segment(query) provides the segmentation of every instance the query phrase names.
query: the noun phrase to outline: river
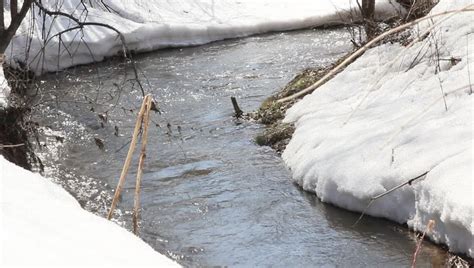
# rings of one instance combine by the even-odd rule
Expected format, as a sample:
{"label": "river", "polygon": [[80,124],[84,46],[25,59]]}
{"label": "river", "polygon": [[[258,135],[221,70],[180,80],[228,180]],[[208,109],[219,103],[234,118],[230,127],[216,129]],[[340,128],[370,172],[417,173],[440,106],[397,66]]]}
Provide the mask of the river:
{"label": "river", "polygon": [[[357,225],[353,225],[359,215],[322,203],[312,194],[305,193],[291,182],[291,175],[278,155],[268,147],[259,147],[252,140],[264,127],[255,123],[234,119],[230,96],[236,96],[243,111],[256,110],[263,100],[283,86],[300,71],[309,67],[326,66],[351,49],[348,33],[341,29],[318,29],[264,35],[218,42],[198,47],[169,49],[135,56],[136,66],[146,91],[154,95],[162,112],[153,115],[143,181],[140,236],[155,249],[170,256],[186,266],[260,266],[293,267],[320,266],[409,266],[416,241],[413,234],[404,227],[382,219],[366,217]],[[33,106],[34,120],[40,125],[36,151],[45,165],[45,174],[53,177],[78,199],[84,208],[104,216],[125,158],[137,111],[141,102],[141,93],[129,69],[119,60],[113,59],[102,63],[80,67],[41,77],[39,90]],[[135,158],[115,220],[130,229],[130,213],[133,203],[134,180],[137,165]],[[442,265],[448,253],[426,241],[418,261],[419,266]]]}

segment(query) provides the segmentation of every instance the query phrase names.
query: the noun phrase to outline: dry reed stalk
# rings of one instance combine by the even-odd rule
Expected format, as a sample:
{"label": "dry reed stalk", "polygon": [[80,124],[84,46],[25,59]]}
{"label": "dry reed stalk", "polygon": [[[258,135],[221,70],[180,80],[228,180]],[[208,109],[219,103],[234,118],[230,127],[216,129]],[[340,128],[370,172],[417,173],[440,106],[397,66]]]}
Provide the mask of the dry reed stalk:
{"label": "dry reed stalk", "polygon": [[433,228],[435,224],[435,221],[433,220],[429,220],[429,221],[426,228],[421,237],[417,245],[416,249],[414,253],[411,267],[413,268],[416,267],[416,262],[417,256],[422,247],[422,243],[426,234],[430,232]]}
{"label": "dry reed stalk", "polygon": [[456,13],[454,14],[469,11],[474,11],[473,5],[469,5],[461,9],[447,11],[423,17],[408,23],[399,26],[383,33],[374,38],[365,45],[356,51],[335,67],[324,76],[316,82],[310,86],[290,96],[280,99],[275,102],[279,103],[283,103],[295,99],[304,95],[310,93],[327,81],[330,78],[347,65],[361,55],[373,45],[382,40],[386,37],[392,34],[399,32],[415,25],[422,21],[449,14]]}
{"label": "dry reed stalk", "polygon": [[[405,52],[406,51],[402,50],[388,63],[383,66],[385,68],[380,68],[380,72],[378,72],[375,76],[379,78],[372,82],[368,87],[367,93],[365,95],[359,102],[356,107],[353,111],[345,121],[344,124],[346,124],[352,117],[367,98],[372,91],[375,90],[384,77],[388,72],[389,68],[391,68],[397,61],[401,57],[405,56]],[[457,14],[458,13],[453,13],[448,16],[439,20],[411,42],[404,48],[409,48],[418,42],[422,40],[423,37],[430,33],[433,29]],[[465,7],[465,8],[469,8],[474,7],[474,4],[473,4]]]}
{"label": "dry reed stalk", "polygon": [[[383,78],[388,72],[389,68],[391,68],[397,61],[397,60],[405,55],[405,51],[402,50],[383,68],[381,72],[377,73],[378,78],[370,87],[363,99],[359,103],[354,110],[346,120],[344,124],[348,122],[352,117],[358,109],[367,98],[372,91],[376,89],[378,85]],[[415,44],[423,39],[423,37],[428,35],[433,29],[457,14],[453,13],[448,16],[438,21],[421,34],[406,46],[405,47],[406,49],[411,47]],[[467,6],[469,8],[474,6],[474,4]]]}
{"label": "dry reed stalk", "polygon": [[23,143],[19,143],[21,144],[6,145],[0,145],[0,149],[3,148],[11,148],[20,147],[26,145]]}
{"label": "dry reed stalk", "polygon": [[120,177],[118,184],[115,191],[114,197],[112,201],[111,207],[107,217],[107,219],[111,219],[119,198],[120,196],[125,178],[128,172],[129,167],[132,160],[133,153],[137,142],[137,138],[141,127],[143,116],[145,111],[146,103],[147,98],[145,97],[137,117],[136,122],[129,149],[127,155]]}
{"label": "dry reed stalk", "polygon": [[146,151],[148,132],[148,128],[150,117],[150,111],[152,104],[152,99],[150,95],[146,95],[145,100],[146,106],[144,115],[142,121],[143,132],[142,137],[141,151],[139,161],[137,174],[134,200],[133,221],[133,230],[134,234],[138,235],[138,224],[140,204],[140,200],[141,180],[143,172],[144,162],[146,155]]}
{"label": "dry reed stalk", "polygon": [[[438,21],[432,25],[426,30],[421,34],[417,35],[419,36],[413,40],[407,46],[407,47],[411,47],[412,46],[416,43],[420,41],[433,30],[433,29],[447,20],[453,17],[457,13],[454,13]],[[467,6],[467,8],[474,6],[474,4],[472,5]]]}

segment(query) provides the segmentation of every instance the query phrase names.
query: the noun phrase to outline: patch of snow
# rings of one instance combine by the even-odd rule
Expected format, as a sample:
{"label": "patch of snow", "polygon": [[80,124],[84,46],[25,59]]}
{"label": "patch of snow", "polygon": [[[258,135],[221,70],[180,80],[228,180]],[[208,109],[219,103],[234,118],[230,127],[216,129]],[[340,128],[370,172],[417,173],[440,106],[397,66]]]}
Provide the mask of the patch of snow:
{"label": "patch of snow", "polygon": [[[124,36],[129,49],[135,51],[148,51],[168,47],[197,45],[223,39],[247,36],[260,33],[304,28],[346,22],[350,21],[349,11],[357,10],[356,0],[333,0],[329,1],[299,0],[290,1],[286,0],[178,0],[174,1],[164,0],[135,0],[119,1],[113,0],[87,1],[87,15],[79,0],[42,1],[51,10],[61,9],[64,13],[73,14],[82,21],[105,23],[118,29]],[[107,28],[95,26],[87,26],[83,32],[76,30],[63,33],[60,40],[57,33],[76,25],[64,17],[45,17],[46,26],[43,32],[42,19],[35,8],[36,19],[32,18],[30,12],[6,52],[9,64],[13,65],[27,62],[31,69],[37,73],[60,70],[71,66],[88,63],[121,53],[122,47],[121,42],[116,33]],[[376,11],[379,17],[395,16],[402,8],[392,0],[376,0]],[[41,49],[47,39],[44,51]]]}
{"label": "patch of snow", "polygon": [[[429,236],[436,242],[446,244],[452,251],[461,252],[474,258],[473,139],[473,103],[472,84],[474,80],[474,21],[472,12],[465,12],[451,17],[433,29],[428,37],[409,48],[396,44],[385,44],[370,50],[334,78],[288,110],[285,121],[295,123],[297,130],[283,154],[283,159],[292,171],[294,180],[306,190],[315,192],[321,200],[354,211],[363,211],[373,197],[428,171],[426,177],[376,200],[366,213],[374,216],[387,218],[402,223],[418,231],[424,231],[429,219],[436,220],[436,226]],[[458,9],[474,3],[472,0],[443,0],[432,10],[432,14],[448,10]],[[428,20],[419,26],[420,33],[432,25]],[[445,19],[438,17],[433,22]]]}
{"label": "patch of snow", "polygon": [[0,156],[1,208],[1,248],[0,262],[2,266],[46,266],[59,265],[65,267],[75,266],[79,267],[88,266],[100,267],[104,266],[157,267],[180,267],[177,263],[156,252],[147,244],[131,233],[112,222],[83,210],[75,199],[62,188],[45,178],[12,164]]}
{"label": "patch of snow", "polygon": [[7,106],[9,94],[10,94],[10,88],[4,75],[4,71],[2,66],[1,65],[1,58],[0,60],[0,108],[3,108]]}

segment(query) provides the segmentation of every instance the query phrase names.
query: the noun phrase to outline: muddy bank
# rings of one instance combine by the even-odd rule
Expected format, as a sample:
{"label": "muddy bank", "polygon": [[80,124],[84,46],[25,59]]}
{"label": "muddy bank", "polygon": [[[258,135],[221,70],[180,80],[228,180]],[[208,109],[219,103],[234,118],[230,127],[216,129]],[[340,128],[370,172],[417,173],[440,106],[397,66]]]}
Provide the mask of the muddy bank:
{"label": "muddy bank", "polygon": [[348,53],[328,66],[316,68],[309,68],[296,75],[290,82],[279,91],[266,99],[261,105],[258,110],[247,115],[250,118],[266,126],[262,133],[255,137],[255,142],[261,146],[269,146],[281,154],[290,140],[293,134],[295,129],[293,124],[283,123],[282,121],[287,110],[304,97],[305,95],[283,103],[277,102],[278,100],[295,94],[308,87],[316,82],[323,77],[336,66],[346,59],[351,54]]}
{"label": "muddy bank", "polygon": [[[303,90],[312,85],[329,73],[337,66],[347,59],[367,42],[363,28],[364,24],[354,24],[346,26],[346,30],[350,33],[350,41],[354,47],[352,51],[337,59],[333,63],[323,67],[312,68],[308,68],[297,74],[289,83],[276,93],[266,99],[257,111],[244,115],[266,126],[265,130],[260,135],[256,136],[255,141],[259,146],[269,146],[281,154],[286,147],[294,132],[294,125],[281,123],[287,110],[309,93],[303,95],[285,102],[278,102],[278,100],[291,96]],[[378,22],[374,30],[376,35],[381,34],[400,25],[405,22],[414,20],[427,15],[436,2],[429,0],[415,2],[408,0],[401,0],[396,2],[398,2],[410,12],[404,17],[383,22]],[[409,44],[414,39],[410,30],[405,30],[386,37],[373,45],[376,46],[386,43],[399,43],[405,45]],[[343,67],[327,79],[319,87],[341,72],[354,61],[359,57],[356,57],[350,61]]]}
{"label": "muddy bank", "polygon": [[9,106],[0,108],[0,154],[10,161],[26,169],[30,170],[36,165],[40,171],[43,169],[40,159],[35,156],[32,149],[32,145],[28,138],[34,136],[36,125],[29,118],[31,110],[25,93],[33,84],[34,79],[32,74],[24,71],[14,70],[4,65],[4,73],[11,89],[11,93],[8,100]]}
{"label": "muddy bank", "polygon": [[31,170],[31,165],[29,159],[29,150],[27,145],[28,141],[28,136],[24,122],[25,122],[24,117],[27,112],[26,109],[16,108],[6,108],[4,109],[0,109],[0,154],[4,156],[8,160],[22,167]]}

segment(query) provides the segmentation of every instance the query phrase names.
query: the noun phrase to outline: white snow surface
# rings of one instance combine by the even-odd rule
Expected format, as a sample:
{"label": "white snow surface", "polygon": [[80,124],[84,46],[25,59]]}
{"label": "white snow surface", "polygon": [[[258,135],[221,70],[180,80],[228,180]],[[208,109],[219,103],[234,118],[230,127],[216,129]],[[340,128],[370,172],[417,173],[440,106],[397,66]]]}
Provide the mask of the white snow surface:
{"label": "white snow surface", "polygon": [[10,88],[8,84],[6,79],[5,79],[3,67],[1,65],[1,58],[0,60],[0,108],[5,107],[7,106],[8,98],[8,97],[10,93]]}
{"label": "white snow surface", "polygon": [[[408,224],[413,230],[424,231],[429,219],[436,220],[436,226],[429,235],[433,241],[445,244],[452,250],[474,257],[473,140],[473,96],[470,85],[474,82],[474,15],[472,11],[452,16],[433,29],[428,37],[409,48],[396,44],[387,44],[371,49],[342,72],[288,110],[285,121],[295,123],[297,130],[283,154],[283,159],[292,171],[294,180],[306,190],[314,192],[323,201],[354,211],[363,211],[373,197],[428,171],[426,177],[376,200],[368,210],[368,214]],[[458,9],[474,3],[472,0],[441,0],[431,12],[433,14],[448,10]],[[421,33],[430,26],[432,22],[425,22],[418,28]],[[439,61],[440,72],[434,71]],[[414,37],[418,31],[413,30]],[[439,21],[445,18],[433,19]]]}
{"label": "white snow surface", "polygon": [[[77,17],[82,21],[106,23],[118,29],[123,35],[130,50],[139,51],[149,51],[166,47],[198,45],[218,40],[245,36],[272,31],[278,31],[349,22],[351,18],[356,21],[356,16],[349,16],[347,12],[357,9],[356,0],[218,0],[152,0],[102,0],[103,4],[98,0],[86,1],[88,13],[84,12],[84,7],[79,4],[80,0],[48,0],[42,1],[49,10],[59,10]],[[19,62],[28,64],[33,71],[40,73],[59,70],[72,66],[101,60],[105,57],[121,53],[122,46],[117,34],[109,29],[96,26],[87,26],[83,32],[77,30],[64,33],[59,40],[57,33],[77,25],[64,17],[46,17],[46,26],[43,32],[42,21],[36,8],[36,19],[34,20],[28,15],[6,52],[8,63],[14,65]],[[376,14],[381,17],[389,17],[398,14],[402,8],[392,0],[376,0]],[[29,36],[32,40],[31,45],[28,41]],[[33,31],[30,26],[34,25]]]}
{"label": "white snow surface", "polygon": [[176,263],[155,251],[151,247],[131,233],[114,223],[83,210],[75,199],[62,188],[43,177],[26,170],[11,163],[0,156],[1,198],[1,247],[0,263],[2,267],[18,266],[49,267],[53,266],[68,267],[180,267]]}

